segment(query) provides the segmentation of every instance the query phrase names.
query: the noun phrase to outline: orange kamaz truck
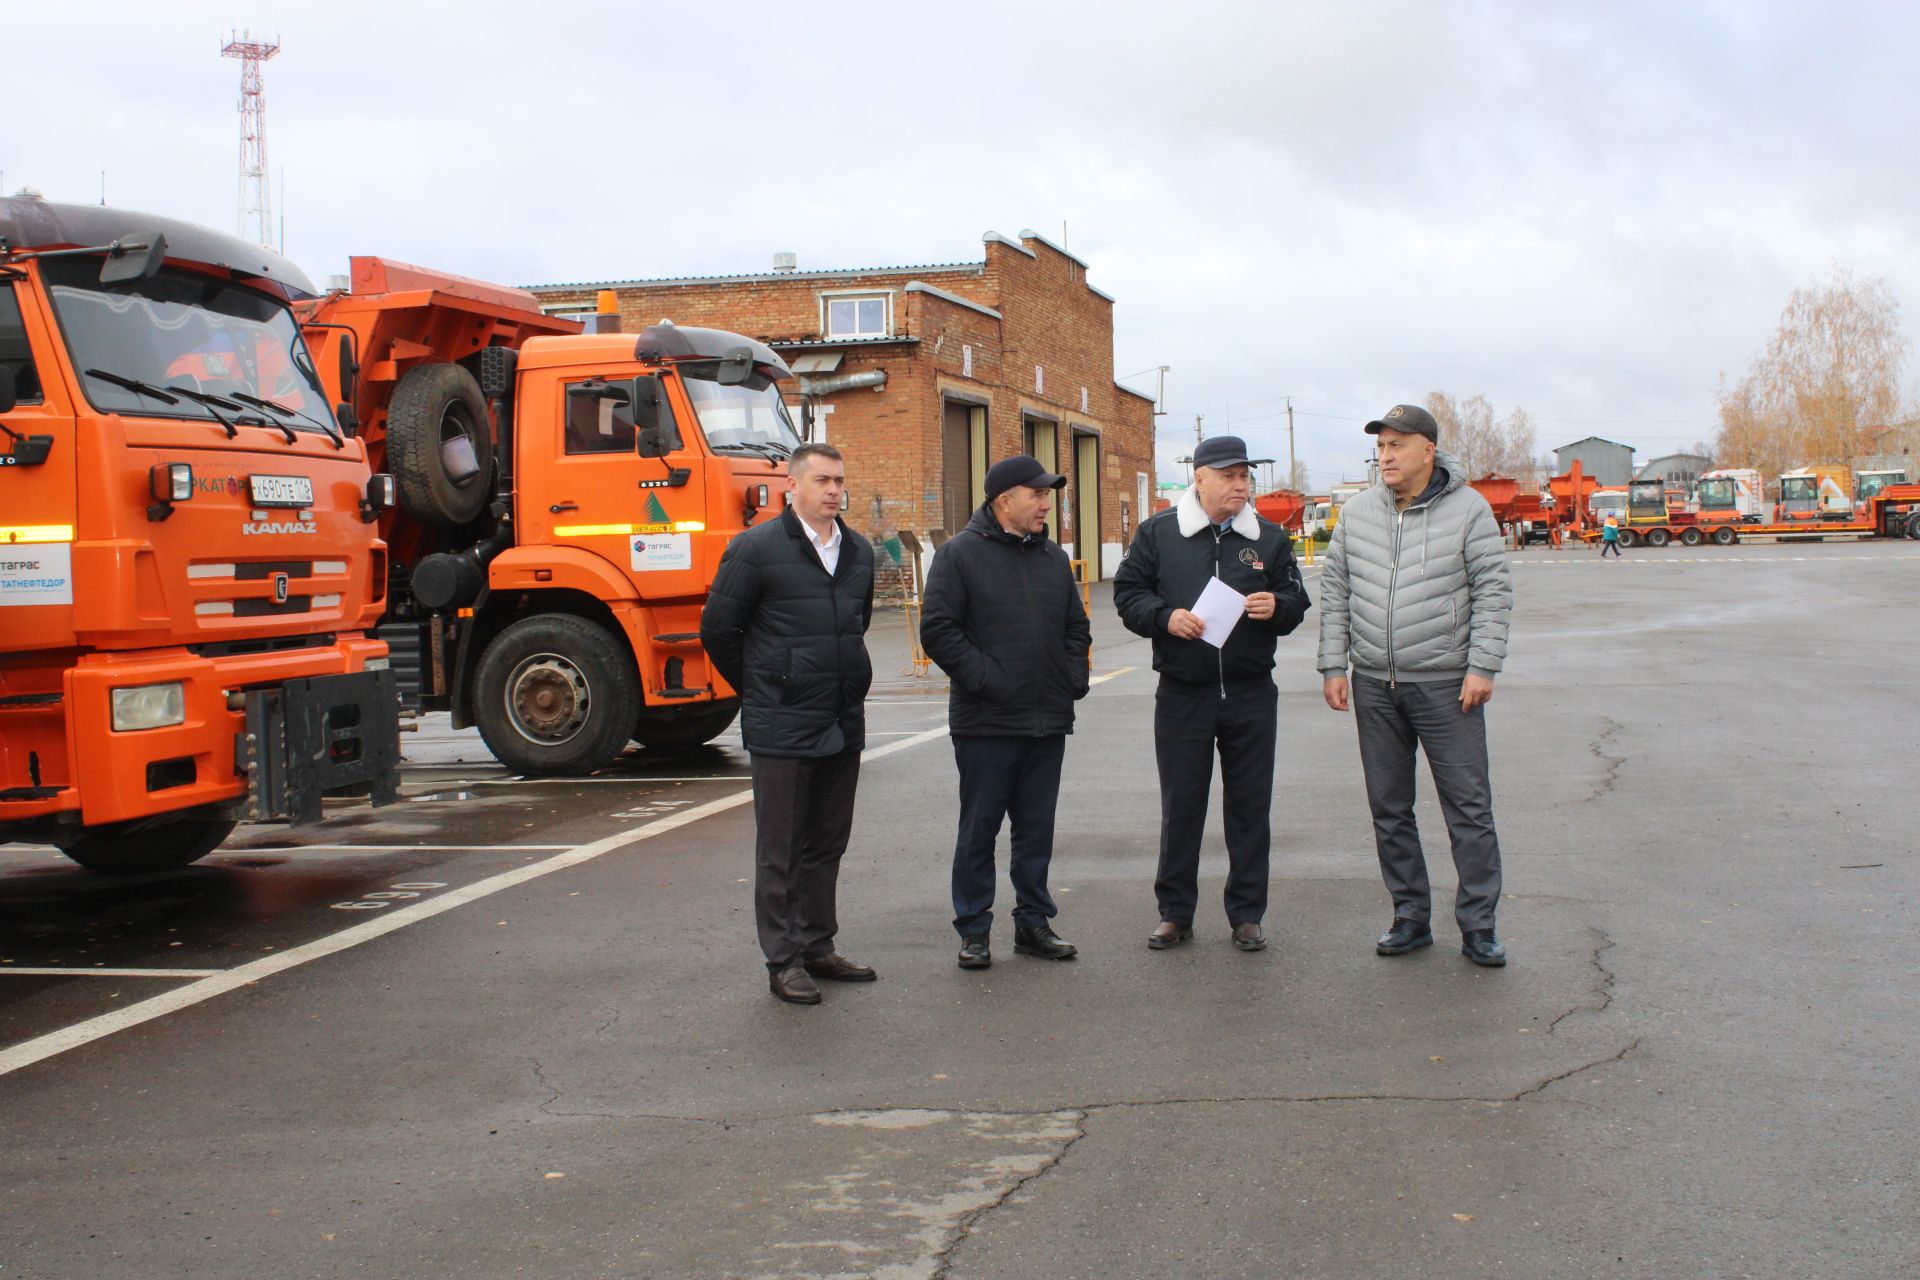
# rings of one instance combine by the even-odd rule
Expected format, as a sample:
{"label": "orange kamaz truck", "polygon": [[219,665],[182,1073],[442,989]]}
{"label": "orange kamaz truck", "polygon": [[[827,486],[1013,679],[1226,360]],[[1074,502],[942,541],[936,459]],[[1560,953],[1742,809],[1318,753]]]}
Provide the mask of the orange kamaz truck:
{"label": "orange kamaz truck", "polygon": [[388,642],[401,695],[411,708],[449,711],[455,728],[475,725],[498,760],[526,775],[583,775],[609,763],[632,741],[658,749],[696,747],[723,732],[738,713],[738,697],[709,662],[699,640],[699,615],[724,547],[742,528],[781,512],[785,460],[801,439],[777,384],[791,373],[770,347],[737,334],[661,323],[633,333],[581,332],[579,323],[543,315],[529,293],[377,258],[355,257],[348,285],[300,308],[309,340],[374,465],[395,475],[398,506],[378,526],[391,550],[386,610],[376,633]]}
{"label": "orange kamaz truck", "polygon": [[0,199],[0,841],[53,842],[86,867],[108,872],[147,872],[187,864],[218,846],[241,818],[316,821],[330,793],[393,800],[398,753],[394,687],[384,644],[367,631],[383,609],[388,569],[375,522],[394,497],[392,477],[371,473],[363,445],[342,433],[289,303],[313,292],[302,272],[269,250],[201,227],[120,209]]}

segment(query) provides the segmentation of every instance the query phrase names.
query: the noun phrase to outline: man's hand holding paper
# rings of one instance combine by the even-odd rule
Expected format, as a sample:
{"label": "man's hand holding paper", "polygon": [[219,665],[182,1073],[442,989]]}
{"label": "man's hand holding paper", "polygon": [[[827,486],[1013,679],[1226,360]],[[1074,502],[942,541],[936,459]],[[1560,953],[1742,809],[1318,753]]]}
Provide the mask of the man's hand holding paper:
{"label": "man's hand holding paper", "polygon": [[1246,612],[1248,597],[1228,586],[1220,578],[1210,578],[1191,611],[1201,622],[1204,628],[1199,638],[1217,648],[1223,647],[1241,616]]}

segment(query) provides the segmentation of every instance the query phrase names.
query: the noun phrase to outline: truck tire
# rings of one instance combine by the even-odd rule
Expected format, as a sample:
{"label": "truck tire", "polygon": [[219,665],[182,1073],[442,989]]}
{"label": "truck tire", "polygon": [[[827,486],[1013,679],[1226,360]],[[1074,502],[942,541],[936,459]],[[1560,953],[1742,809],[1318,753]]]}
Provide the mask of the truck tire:
{"label": "truck tire", "polygon": [[1920,510],[1915,510],[1909,514],[1906,535],[1909,539],[1920,540]]}
{"label": "truck tire", "polygon": [[1623,549],[1632,548],[1636,543],[1638,536],[1632,529],[1621,528],[1618,533],[1617,541],[1619,546]]}
{"label": "truck tire", "polygon": [[[443,527],[459,527],[477,518],[487,505],[493,464],[492,426],[487,404],[473,376],[454,364],[430,364],[415,368],[402,377],[391,397],[386,424],[386,465],[396,479],[398,506],[421,523]],[[463,438],[478,469],[467,475],[455,475],[450,469],[451,457],[461,454]]]}
{"label": "truck tire", "polygon": [[70,859],[91,871],[112,875],[129,875],[162,872],[185,866],[207,855],[225,841],[238,824],[229,819],[184,818],[162,824],[148,825],[120,824],[91,831],[60,847]]}
{"label": "truck tire", "polygon": [[1669,532],[1663,528],[1656,528],[1649,531],[1646,536],[1646,540],[1649,546],[1657,548],[1662,548],[1668,545],[1670,538]]}
{"label": "truck tire", "polygon": [[1737,540],[1737,534],[1732,528],[1723,526],[1714,530],[1711,538],[1715,545],[1724,547],[1734,544]]}
{"label": "truck tire", "polygon": [[1691,547],[1700,545],[1704,540],[1705,534],[1698,528],[1689,527],[1682,531],[1681,538],[1683,545]]}
{"label": "truck tire", "polygon": [[684,711],[670,718],[661,715],[657,708],[644,708],[638,718],[632,736],[643,747],[658,751],[688,750],[702,746],[721,734],[733,723],[738,713],[737,704],[694,711]]}
{"label": "truck tire", "polygon": [[479,662],[474,699],[476,723],[487,746],[502,763],[522,774],[549,776],[579,776],[611,763],[629,740],[638,715],[640,701],[638,679],[631,655],[622,643],[598,624],[570,615],[550,614],[525,618],[507,627],[488,645]]}

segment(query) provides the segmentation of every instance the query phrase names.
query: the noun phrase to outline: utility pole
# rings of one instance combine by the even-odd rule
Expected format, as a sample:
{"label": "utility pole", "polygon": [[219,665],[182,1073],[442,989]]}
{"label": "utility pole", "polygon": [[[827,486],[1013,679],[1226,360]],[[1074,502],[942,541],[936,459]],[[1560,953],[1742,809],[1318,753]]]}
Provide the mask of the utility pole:
{"label": "utility pole", "polygon": [[1297,475],[1297,464],[1295,456],[1293,408],[1290,395],[1287,399],[1288,436],[1289,440],[1289,465],[1288,488],[1294,487]]}
{"label": "utility pole", "polygon": [[1200,443],[1203,439],[1203,415],[1196,414],[1195,424],[1196,440],[1196,444]]}

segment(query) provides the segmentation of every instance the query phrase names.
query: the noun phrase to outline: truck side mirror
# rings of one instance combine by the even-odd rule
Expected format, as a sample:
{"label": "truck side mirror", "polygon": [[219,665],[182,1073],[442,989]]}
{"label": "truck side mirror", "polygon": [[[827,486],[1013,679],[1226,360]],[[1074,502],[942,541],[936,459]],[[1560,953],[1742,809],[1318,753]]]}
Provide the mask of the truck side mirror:
{"label": "truck side mirror", "polygon": [[101,284],[118,284],[146,279],[156,274],[164,263],[167,245],[164,235],[156,231],[137,238],[133,243],[117,240],[110,246],[99,276]]}

